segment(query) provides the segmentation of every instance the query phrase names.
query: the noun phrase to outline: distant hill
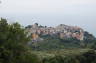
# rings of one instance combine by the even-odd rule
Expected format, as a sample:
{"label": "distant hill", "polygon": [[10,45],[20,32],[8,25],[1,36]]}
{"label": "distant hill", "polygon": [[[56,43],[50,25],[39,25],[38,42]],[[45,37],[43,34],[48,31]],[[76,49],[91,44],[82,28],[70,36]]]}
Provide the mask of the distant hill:
{"label": "distant hill", "polygon": [[92,43],[96,40],[94,36],[88,32],[83,30],[83,29],[77,26],[70,26],[63,24],[61,24],[55,27],[49,27],[40,25],[37,23],[36,23],[32,25],[28,25],[26,28],[26,32],[28,32],[28,36],[31,36],[31,40],[32,39],[29,43],[29,46],[30,44],[33,49],[43,50],[41,49],[55,49],[70,48],[77,48],[86,47],[90,47]]}

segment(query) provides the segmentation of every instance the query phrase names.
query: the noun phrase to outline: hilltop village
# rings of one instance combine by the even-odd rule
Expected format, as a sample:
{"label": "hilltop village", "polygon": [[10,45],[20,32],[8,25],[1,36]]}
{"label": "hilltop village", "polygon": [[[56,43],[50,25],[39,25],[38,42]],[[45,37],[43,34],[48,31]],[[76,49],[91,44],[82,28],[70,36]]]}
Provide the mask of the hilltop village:
{"label": "hilltop village", "polygon": [[75,26],[70,26],[62,24],[59,25],[55,27],[50,27],[38,25],[38,23],[36,23],[32,25],[28,25],[26,28],[26,32],[28,32],[28,36],[31,36],[32,37],[32,41],[36,41],[45,40],[41,37],[39,36],[42,35],[50,35],[51,36],[58,35],[58,37],[62,38],[60,39],[69,38],[75,38],[79,40],[83,40],[84,36],[84,30],[82,28]]}

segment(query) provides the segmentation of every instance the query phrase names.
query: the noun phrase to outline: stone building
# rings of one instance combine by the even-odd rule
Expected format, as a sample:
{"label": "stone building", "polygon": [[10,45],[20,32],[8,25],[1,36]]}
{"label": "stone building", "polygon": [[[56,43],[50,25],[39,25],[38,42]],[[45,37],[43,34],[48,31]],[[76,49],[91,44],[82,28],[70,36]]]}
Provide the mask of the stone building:
{"label": "stone building", "polygon": [[63,39],[64,38],[72,38],[70,37],[77,38],[79,40],[83,40],[84,34],[84,33],[83,29],[80,28],[76,26],[70,26],[62,24],[59,25],[55,27],[47,27],[41,26],[43,27],[40,26],[36,23],[30,26],[32,28],[27,28],[26,31],[28,32],[28,36],[32,34],[32,39],[36,40],[36,39],[40,38],[39,35],[54,35],[59,33],[60,34],[59,37]]}

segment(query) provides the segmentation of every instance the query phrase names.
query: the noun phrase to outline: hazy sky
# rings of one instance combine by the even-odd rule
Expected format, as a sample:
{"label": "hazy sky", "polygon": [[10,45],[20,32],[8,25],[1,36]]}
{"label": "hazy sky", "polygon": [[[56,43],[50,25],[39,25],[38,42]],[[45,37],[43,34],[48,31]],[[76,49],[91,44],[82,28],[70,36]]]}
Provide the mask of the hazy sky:
{"label": "hazy sky", "polygon": [[10,23],[11,22],[18,21],[20,23],[25,26],[29,24],[33,24],[33,23],[37,22],[43,25],[53,26],[57,26],[59,24],[64,24],[68,25],[79,26],[88,31],[96,36],[96,0],[0,0],[3,2],[1,3],[0,4],[0,17],[3,17],[8,19]]}

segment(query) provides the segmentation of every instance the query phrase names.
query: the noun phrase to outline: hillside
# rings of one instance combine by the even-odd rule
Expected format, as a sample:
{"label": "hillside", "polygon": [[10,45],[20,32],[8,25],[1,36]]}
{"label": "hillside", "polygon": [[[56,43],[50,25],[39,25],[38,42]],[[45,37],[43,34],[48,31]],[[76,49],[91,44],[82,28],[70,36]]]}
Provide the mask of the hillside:
{"label": "hillside", "polygon": [[[84,32],[85,39],[84,37],[83,40],[79,40],[76,38],[70,37],[72,38],[65,37],[67,38],[61,38],[57,35],[49,35],[51,34],[45,35],[39,35],[37,34],[38,38],[39,37],[44,39],[40,41],[33,41],[33,40],[32,36],[30,41],[30,36],[27,36],[29,35],[25,33],[25,28],[22,28],[20,24],[16,23],[10,24],[8,24],[6,19],[1,18],[0,23],[0,63],[96,63],[96,41],[92,35],[87,32]],[[88,47],[88,42],[91,48],[85,48],[87,47],[83,45],[87,45]],[[87,42],[85,42],[86,40]],[[91,45],[92,43],[92,47]]]}
{"label": "hillside", "polygon": [[56,35],[62,39],[65,38],[75,38],[79,40],[83,40],[84,36],[84,30],[82,28],[75,26],[70,26],[62,24],[59,25],[55,27],[40,26],[42,25],[39,26],[38,23],[35,23],[35,24],[27,26],[26,28],[26,32],[27,30],[29,34],[27,35],[31,35],[34,41],[35,40],[39,40],[37,39],[41,36],[39,35],[44,35],[42,36],[46,35],[55,36]]}
{"label": "hillside", "polygon": [[33,48],[31,49],[40,50],[45,50],[56,49],[71,48],[80,48],[84,47],[82,48],[90,47],[94,42],[96,40],[94,36],[88,32],[83,30],[82,28],[75,26],[70,26],[62,24],[59,25],[55,27],[52,27],[42,26],[37,23],[35,23],[35,24],[27,26],[26,28],[26,32],[28,32],[28,33],[27,35],[31,37],[31,40],[28,44]]}
{"label": "hillside", "polygon": [[94,50],[86,49],[80,49],[76,50],[78,49],[74,50],[75,49],[70,50],[66,49],[68,50],[64,50],[52,51],[44,51],[43,52],[41,51],[36,52],[38,51],[34,52],[32,52],[38,55],[39,59],[40,62],[41,60],[41,63],[96,63],[96,52]]}

